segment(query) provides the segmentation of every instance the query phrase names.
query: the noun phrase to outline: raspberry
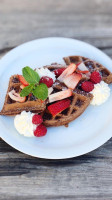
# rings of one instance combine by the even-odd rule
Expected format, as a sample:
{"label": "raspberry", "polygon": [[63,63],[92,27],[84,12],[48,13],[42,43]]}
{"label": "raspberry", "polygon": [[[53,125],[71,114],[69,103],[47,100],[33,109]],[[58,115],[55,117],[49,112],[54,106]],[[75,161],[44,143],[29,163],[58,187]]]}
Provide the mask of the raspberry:
{"label": "raspberry", "polygon": [[49,106],[48,107],[49,112],[54,116],[55,116],[59,113],[61,112],[70,106],[70,100],[69,99],[65,99],[63,100],[62,100],[52,104]]}
{"label": "raspberry", "polygon": [[48,88],[52,86],[53,84],[53,79],[47,76],[43,76],[42,78],[41,76],[40,83],[42,83],[46,84]]}
{"label": "raspberry", "polygon": [[86,91],[84,92],[89,92],[93,90],[94,88],[94,84],[93,83],[89,81],[86,81],[82,83],[81,86],[82,90]]}
{"label": "raspberry", "polygon": [[39,124],[41,124],[43,121],[42,117],[40,115],[34,114],[36,115],[33,115],[32,119],[32,123],[36,125]]}
{"label": "raspberry", "polygon": [[57,78],[58,77],[59,77],[65,69],[66,68],[61,68],[57,69],[53,71]]}
{"label": "raspberry", "polygon": [[37,137],[45,136],[47,132],[47,128],[42,124],[38,125],[40,126],[37,126],[36,130],[34,131],[34,135]]}
{"label": "raspberry", "polygon": [[94,84],[100,83],[101,79],[101,76],[99,72],[95,71],[93,72],[92,73],[90,77],[90,80],[94,83],[96,83]]}

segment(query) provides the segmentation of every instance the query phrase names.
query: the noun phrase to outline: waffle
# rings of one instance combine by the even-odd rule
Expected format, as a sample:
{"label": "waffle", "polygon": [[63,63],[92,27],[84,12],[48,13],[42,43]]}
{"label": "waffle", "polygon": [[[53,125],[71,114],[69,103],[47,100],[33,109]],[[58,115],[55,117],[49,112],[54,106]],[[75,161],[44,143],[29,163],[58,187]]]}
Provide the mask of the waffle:
{"label": "waffle", "polygon": [[8,93],[12,90],[14,89],[16,92],[20,93],[21,89],[20,88],[21,83],[19,82],[18,77],[17,75],[13,75],[13,77],[12,75],[9,81],[9,84],[7,92],[5,99],[5,100],[1,113],[0,111],[0,115],[8,115],[10,116],[15,115],[20,113],[24,110],[26,111],[39,112],[43,112],[41,111],[45,110],[46,106],[46,102],[43,102],[42,104],[41,100],[37,99],[32,95],[27,97],[26,101],[24,103],[20,103],[12,100],[9,96]]}
{"label": "waffle", "polygon": [[[108,84],[112,83],[112,73],[105,67],[97,62],[87,58],[80,56],[70,56],[68,57],[64,57],[64,60],[67,65],[71,64],[69,63],[74,63],[76,64],[80,62],[83,62],[86,66],[90,72],[97,71],[99,71],[102,77],[102,80]],[[83,78],[84,80],[84,77]]]}
{"label": "waffle", "polygon": [[51,72],[52,71],[59,68],[66,68],[68,66],[56,63],[51,63],[53,64],[44,66],[44,68],[48,68]]}
{"label": "waffle", "polygon": [[[50,126],[59,126],[63,125],[68,126],[69,123],[74,120],[83,113],[90,103],[93,97],[92,94],[86,93],[80,90],[76,89],[73,93],[74,94],[70,97],[69,98],[71,101],[70,107],[58,114],[54,117],[50,114],[47,108],[46,109],[42,114],[41,114],[43,118],[43,122],[45,126],[49,127]],[[66,88],[65,87],[65,86],[61,84],[58,84],[54,85],[54,92],[58,92]],[[47,106],[50,105],[49,103]]]}

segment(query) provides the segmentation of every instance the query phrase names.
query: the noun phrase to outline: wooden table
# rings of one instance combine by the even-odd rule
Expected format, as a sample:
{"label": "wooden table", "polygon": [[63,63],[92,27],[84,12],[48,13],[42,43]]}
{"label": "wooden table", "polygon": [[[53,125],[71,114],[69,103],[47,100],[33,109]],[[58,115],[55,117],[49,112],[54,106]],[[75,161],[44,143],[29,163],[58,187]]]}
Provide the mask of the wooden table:
{"label": "wooden table", "polygon": [[[41,200],[60,200],[58,199],[65,200],[73,199],[82,200],[112,200],[112,139],[98,149],[86,155],[75,158],[64,160],[46,160],[34,158],[23,154],[17,151],[5,143],[4,141],[0,140],[0,200]],[[112,0],[55,0],[57,1],[50,0],[0,0],[0,58],[11,49],[20,44],[33,39],[54,36],[59,36],[79,39],[89,43],[99,48],[112,57]]]}

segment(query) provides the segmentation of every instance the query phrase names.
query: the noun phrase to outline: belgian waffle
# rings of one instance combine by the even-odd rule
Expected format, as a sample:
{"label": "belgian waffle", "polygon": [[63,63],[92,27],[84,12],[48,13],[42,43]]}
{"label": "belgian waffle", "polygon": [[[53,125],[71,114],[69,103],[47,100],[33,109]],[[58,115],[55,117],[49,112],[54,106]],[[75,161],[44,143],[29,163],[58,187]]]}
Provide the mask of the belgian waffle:
{"label": "belgian waffle", "polygon": [[70,56],[68,57],[64,57],[64,60],[67,65],[71,64],[69,63],[74,63],[76,64],[82,62],[84,63],[90,72],[96,71],[100,72],[101,76],[102,76],[102,80],[108,84],[112,83],[112,73],[105,67],[97,62],[87,58],[80,56]]}
{"label": "belgian waffle", "polygon": [[20,113],[24,110],[26,111],[39,112],[43,112],[41,111],[45,110],[46,106],[46,102],[43,102],[42,104],[41,100],[37,99],[32,95],[31,95],[27,97],[25,102],[24,103],[20,103],[12,100],[9,96],[8,93],[12,90],[14,89],[16,92],[20,93],[21,89],[20,88],[21,83],[20,82],[17,75],[14,75],[13,77],[12,75],[9,81],[9,84],[7,92],[5,99],[5,100],[1,113],[0,111],[0,115],[8,115],[10,116],[15,115]]}

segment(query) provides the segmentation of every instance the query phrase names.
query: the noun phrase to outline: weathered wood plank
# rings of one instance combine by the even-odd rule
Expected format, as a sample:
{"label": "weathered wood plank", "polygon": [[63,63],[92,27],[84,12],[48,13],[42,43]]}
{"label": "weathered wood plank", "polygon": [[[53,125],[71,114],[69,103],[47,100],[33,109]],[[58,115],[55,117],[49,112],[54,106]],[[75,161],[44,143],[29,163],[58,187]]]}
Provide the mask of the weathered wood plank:
{"label": "weathered wood plank", "polygon": [[2,30],[0,34],[0,49],[9,47],[13,47],[27,41],[38,38],[54,36],[69,37],[80,39],[86,41],[95,45],[95,46],[102,47],[108,46],[112,47],[112,25],[111,27],[112,21],[112,0],[96,0],[92,1],[84,0],[80,1],[74,0],[65,0],[64,2],[61,0],[54,1],[50,0],[44,1],[46,0],[32,0],[34,1],[26,0],[21,0],[17,1],[13,0],[7,1],[9,0],[0,1],[0,30]]}
{"label": "weathered wood plank", "polygon": [[[47,160],[34,158],[18,152],[6,144],[4,141],[0,140],[0,194],[3,200],[4,199],[10,200],[15,199],[24,199],[28,197],[28,199],[73,199],[75,198],[79,200],[82,199],[90,200],[94,199],[111,200],[112,194],[112,153],[111,155],[112,147],[112,138],[104,145],[98,149],[86,155],[75,158],[64,160]],[[58,193],[56,192],[58,189]]]}

